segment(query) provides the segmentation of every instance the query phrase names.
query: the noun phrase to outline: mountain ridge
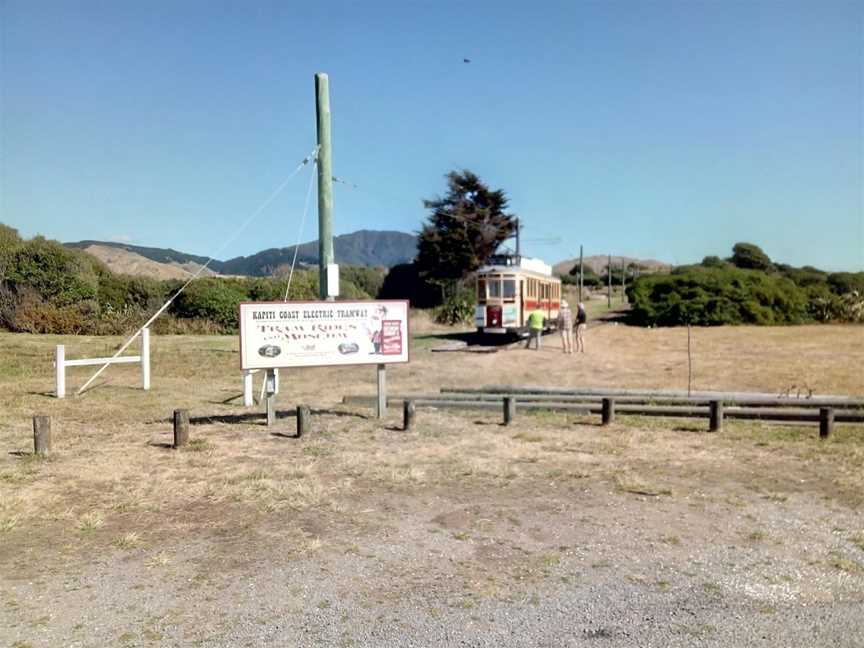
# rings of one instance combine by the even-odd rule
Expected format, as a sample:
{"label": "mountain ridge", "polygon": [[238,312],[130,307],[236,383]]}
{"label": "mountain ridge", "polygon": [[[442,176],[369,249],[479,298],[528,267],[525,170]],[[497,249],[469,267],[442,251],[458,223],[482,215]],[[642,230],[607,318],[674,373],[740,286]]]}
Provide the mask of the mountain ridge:
{"label": "mountain ridge", "polygon": [[[622,260],[628,265],[634,263],[651,272],[661,272],[670,270],[674,265],[653,259],[643,259],[632,257],[612,255],[612,269],[620,268]],[[608,255],[592,255],[583,257],[583,266],[599,275],[605,273],[609,260]],[[579,257],[559,261],[553,265],[553,274],[560,276],[567,275],[579,262]]]}
{"label": "mountain ridge", "polygon": [[[363,230],[333,237],[335,262],[346,265],[391,267],[398,264],[411,262],[416,254],[417,237],[412,234],[389,230]],[[265,249],[251,255],[234,257],[224,261],[215,259],[209,262],[208,269],[219,275],[271,276],[280,266],[291,264],[297,247],[297,264],[313,265],[318,263],[318,239],[295,246]],[[95,255],[111,266],[111,262],[115,257],[105,251],[109,248],[119,249],[157,263],[188,268],[202,265],[208,261],[207,257],[187,253],[170,248],[162,248],[109,241],[83,240],[64,243],[67,247],[86,250],[91,249],[100,253]],[[127,265],[137,263],[127,255],[126,259]],[[139,267],[147,267],[143,262],[137,262]]]}

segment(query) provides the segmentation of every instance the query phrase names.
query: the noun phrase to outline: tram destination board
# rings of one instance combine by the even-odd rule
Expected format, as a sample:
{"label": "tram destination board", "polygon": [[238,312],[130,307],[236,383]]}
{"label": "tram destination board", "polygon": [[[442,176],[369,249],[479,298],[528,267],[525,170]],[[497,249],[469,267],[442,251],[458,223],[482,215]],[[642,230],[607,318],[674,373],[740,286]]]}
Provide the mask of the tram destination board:
{"label": "tram destination board", "polygon": [[240,352],[242,369],[254,369],[392,363],[407,362],[409,358],[408,301],[396,300],[365,301],[253,302],[240,303]]}

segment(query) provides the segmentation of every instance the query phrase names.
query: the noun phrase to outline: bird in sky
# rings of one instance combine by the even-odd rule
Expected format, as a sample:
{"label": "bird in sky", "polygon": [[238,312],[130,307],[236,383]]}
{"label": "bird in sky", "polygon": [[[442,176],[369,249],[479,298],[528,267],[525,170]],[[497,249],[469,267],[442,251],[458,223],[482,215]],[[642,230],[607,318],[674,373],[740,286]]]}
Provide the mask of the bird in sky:
{"label": "bird in sky", "polygon": [[471,63],[471,60],[467,58],[463,58],[463,63],[467,63],[465,64]]}

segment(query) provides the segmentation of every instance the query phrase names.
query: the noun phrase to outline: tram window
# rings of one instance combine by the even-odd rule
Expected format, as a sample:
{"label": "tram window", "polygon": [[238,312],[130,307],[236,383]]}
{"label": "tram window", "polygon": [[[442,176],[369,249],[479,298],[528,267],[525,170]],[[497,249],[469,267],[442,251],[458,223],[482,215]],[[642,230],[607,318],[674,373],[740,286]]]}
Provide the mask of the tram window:
{"label": "tram window", "polygon": [[479,279],[477,282],[477,296],[478,300],[486,300],[486,281],[483,279]]}
{"label": "tram window", "polygon": [[516,286],[515,280],[509,279],[505,279],[503,282],[503,296],[505,299],[510,298],[515,298]]}
{"label": "tram window", "polygon": [[488,291],[489,297],[496,298],[501,298],[501,280],[488,280]]}

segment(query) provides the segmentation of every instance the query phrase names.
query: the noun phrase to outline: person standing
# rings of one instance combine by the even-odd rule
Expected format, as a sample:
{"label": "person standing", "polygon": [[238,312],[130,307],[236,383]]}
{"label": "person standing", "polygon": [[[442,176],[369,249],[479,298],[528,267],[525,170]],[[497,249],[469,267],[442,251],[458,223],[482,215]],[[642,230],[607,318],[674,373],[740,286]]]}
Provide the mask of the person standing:
{"label": "person standing", "polygon": [[581,301],[578,305],[576,319],[576,350],[584,353],[584,336],[587,325],[587,315],[584,304]]}
{"label": "person standing", "polygon": [[573,354],[573,319],[572,312],[567,301],[562,299],[559,311],[558,322],[559,331],[561,335],[563,352],[566,354]]}
{"label": "person standing", "polygon": [[541,347],[541,340],[544,324],[544,316],[543,311],[536,309],[530,313],[528,318],[529,334],[529,338],[525,348],[529,350],[533,339],[535,342],[535,350],[539,351]]}

